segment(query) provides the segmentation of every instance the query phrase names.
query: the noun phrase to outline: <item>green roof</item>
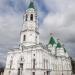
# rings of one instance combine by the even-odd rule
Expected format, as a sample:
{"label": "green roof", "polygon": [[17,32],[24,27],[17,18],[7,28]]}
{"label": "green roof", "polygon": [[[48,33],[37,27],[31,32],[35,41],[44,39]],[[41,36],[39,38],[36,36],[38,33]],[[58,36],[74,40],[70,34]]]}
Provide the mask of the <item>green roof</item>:
{"label": "green roof", "polygon": [[52,47],[55,43],[56,45],[55,39],[52,37],[51,36],[49,43],[50,44],[52,44]]}
{"label": "green roof", "polygon": [[31,1],[28,8],[34,8],[34,3],[32,2]]}
{"label": "green roof", "polygon": [[61,48],[62,47],[61,43],[58,42],[56,48]]}

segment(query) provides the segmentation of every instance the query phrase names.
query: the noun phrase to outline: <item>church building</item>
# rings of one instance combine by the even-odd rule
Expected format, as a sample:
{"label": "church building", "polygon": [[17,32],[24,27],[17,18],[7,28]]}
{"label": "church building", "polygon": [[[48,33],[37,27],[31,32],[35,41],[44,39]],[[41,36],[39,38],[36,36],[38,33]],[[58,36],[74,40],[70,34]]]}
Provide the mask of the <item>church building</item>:
{"label": "church building", "polygon": [[47,45],[43,45],[43,44],[39,42],[39,31],[38,27],[39,29],[38,25],[37,12],[35,8],[34,3],[35,2],[31,1],[23,17],[23,25],[20,35],[20,44],[19,48],[16,48],[9,51],[7,57],[6,64],[4,72],[4,75],[71,75],[72,73],[72,69],[70,57],[67,52],[63,45],[60,41],[61,40],[56,40],[53,35],[51,35],[49,41]]}

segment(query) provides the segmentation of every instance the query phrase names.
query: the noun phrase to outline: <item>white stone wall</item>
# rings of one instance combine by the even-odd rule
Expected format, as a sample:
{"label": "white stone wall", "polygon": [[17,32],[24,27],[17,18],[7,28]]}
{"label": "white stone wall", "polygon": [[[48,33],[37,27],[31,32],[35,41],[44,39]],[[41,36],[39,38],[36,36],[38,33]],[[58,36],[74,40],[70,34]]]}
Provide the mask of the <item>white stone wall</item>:
{"label": "white stone wall", "polygon": [[[11,52],[8,54],[6,66],[4,74],[4,75],[8,74],[7,75],[17,75],[18,70],[20,62],[21,63],[22,61],[23,64],[23,75],[25,74],[28,75],[33,75],[30,73],[35,72],[36,74],[36,75],[40,74],[38,75],[44,75],[44,71],[46,74],[47,70],[50,71],[50,75],[62,75],[63,72],[63,75],[71,75],[71,63],[69,58],[62,57],[58,56],[60,57],[57,57],[53,55],[49,52],[41,47],[37,47],[35,48],[29,48],[24,50],[24,52],[19,51],[15,52],[17,51]],[[35,68],[37,70],[33,70],[33,59],[36,59]],[[10,68],[10,62],[11,58],[13,61],[11,69]],[[21,56],[23,59],[21,62]],[[11,71],[10,74],[9,73],[9,71]]]}

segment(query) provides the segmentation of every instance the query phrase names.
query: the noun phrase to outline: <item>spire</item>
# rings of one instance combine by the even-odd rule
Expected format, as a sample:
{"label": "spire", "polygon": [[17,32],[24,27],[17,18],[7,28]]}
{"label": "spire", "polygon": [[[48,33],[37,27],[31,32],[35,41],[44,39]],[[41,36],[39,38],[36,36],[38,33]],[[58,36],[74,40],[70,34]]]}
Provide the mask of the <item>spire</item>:
{"label": "spire", "polygon": [[34,10],[34,5],[33,1],[31,1],[28,8],[33,8]]}
{"label": "spire", "polygon": [[49,34],[51,35],[51,37],[49,41],[49,45],[50,43],[53,47],[54,44],[56,44],[54,37],[53,36],[52,37],[53,33]]}

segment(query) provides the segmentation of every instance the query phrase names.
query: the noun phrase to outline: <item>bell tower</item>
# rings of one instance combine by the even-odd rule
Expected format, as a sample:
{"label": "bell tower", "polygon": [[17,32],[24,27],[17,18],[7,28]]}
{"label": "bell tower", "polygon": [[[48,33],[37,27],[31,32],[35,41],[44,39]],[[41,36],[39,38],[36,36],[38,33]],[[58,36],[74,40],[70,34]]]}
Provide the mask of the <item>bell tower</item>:
{"label": "bell tower", "polygon": [[39,44],[39,37],[38,24],[37,14],[36,10],[34,6],[34,2],[32,1],[31,1],[28,7],[28,8],[25,13],[23,19],[23,25],[21,33],[21,37],[20,41],[22,45],[27,46],[29,46]]}

